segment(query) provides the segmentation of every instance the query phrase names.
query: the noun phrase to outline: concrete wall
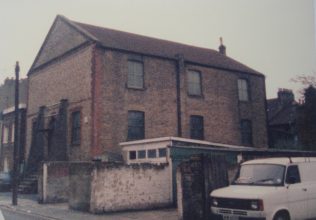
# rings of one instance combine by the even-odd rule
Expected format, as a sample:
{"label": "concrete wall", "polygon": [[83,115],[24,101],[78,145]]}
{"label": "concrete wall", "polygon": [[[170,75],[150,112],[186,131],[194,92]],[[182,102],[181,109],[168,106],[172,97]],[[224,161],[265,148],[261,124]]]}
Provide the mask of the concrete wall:
{"label": "concrete wall", "polygon": [[170,167],[167,165],[152,165],[148,164],[127,166],[127,165],[110,164],[103,163],[95,168],[92,175],[91,196],[91,201],[90,212],[95,213],[110,212],[128,210],[133,210],[150,209],[172,206],[172,181],[170,173]]}
{"label": "concrete wall", "polygon": [[64,202],[68,201],[69,193],[69,163],[65,162],[48,162],[43,164],[42,168],[39,173],[38,190],[39,201],[43,203],[49,203]]}

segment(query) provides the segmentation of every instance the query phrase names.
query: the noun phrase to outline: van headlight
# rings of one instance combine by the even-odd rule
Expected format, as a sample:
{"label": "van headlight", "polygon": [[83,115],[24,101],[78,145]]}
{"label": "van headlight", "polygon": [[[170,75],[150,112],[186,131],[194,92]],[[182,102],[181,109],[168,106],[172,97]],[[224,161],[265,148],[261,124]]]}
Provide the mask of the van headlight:
{"label": "van headlight", "polygon": [[263,211],[264,209],[263,205],[263,201],[261,200],[252,200],[250,203],[250,207],[252,210],[256,210]]}
{"label": "van headlight", "polygon": [[212,200],[212,205],[217,207],[218,205],[218,199],[213,197]]}

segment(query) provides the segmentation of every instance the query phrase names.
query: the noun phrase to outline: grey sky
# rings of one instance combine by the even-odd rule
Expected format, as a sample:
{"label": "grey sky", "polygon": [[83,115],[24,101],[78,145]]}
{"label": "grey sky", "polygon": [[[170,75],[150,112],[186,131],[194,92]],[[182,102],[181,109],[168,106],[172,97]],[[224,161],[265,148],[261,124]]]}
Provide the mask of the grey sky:
{"label": "grey sky", "polygon": [[219,45],[219,37],[222,36],[229,56],[265,74],[267,78],[266,83],[268,97],[275,97],[278,88],[291,88],[295,90],[300,86],[289,82],[297,74],[308,74],[316,71],[316,42],[315,27],[316,19],[314,15],[315,8],[312,0],[0,0],[0,26],[1,30],[0,53],[0,83],[7,77],[13,77],[15,60],[20,60],[22,76],[26,75],[56,15],[61,14],[72,20],[115,29],[208,48],[217,49]]}

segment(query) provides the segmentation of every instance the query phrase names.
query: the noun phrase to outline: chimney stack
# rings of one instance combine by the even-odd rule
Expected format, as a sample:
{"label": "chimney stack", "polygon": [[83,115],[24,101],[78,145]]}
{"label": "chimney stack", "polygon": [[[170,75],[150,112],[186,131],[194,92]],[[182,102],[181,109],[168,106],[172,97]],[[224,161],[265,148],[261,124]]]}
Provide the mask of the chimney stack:
{"label": "chimney stack", "polygon": [[294,96],[293,91],[289,89],[279,88],[278,93],[278,99],[281,104],[288,104],[294,102]]}
{"label": "chimney stack", "polygon": [[223,44],[223,40],[221,36],[220,39],[220,41],[219,52],[224,55],[226,55],[226,48]]}

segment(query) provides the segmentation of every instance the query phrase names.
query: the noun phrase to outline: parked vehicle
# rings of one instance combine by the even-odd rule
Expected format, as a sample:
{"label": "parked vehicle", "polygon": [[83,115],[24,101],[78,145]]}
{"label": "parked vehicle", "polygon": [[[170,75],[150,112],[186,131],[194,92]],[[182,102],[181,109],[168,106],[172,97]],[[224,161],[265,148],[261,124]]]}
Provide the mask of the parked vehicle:
{"label": "parked vehicle", "polygon": [[9,172],[0,172],[0,192],[10,191],[11,187],[11,176]]}
{"label": "parked vehicle", "polygon": [[261,159],[244,162],[241,166],[235,179],[231,185],[227,187],[215,190],[211,194],[211,212],[220,219],[229,220],[233,220],[238,219],[242,220],[246,219],[259,220],[291,220],[316,219],[316,158],[271,158],[269,159]]}

